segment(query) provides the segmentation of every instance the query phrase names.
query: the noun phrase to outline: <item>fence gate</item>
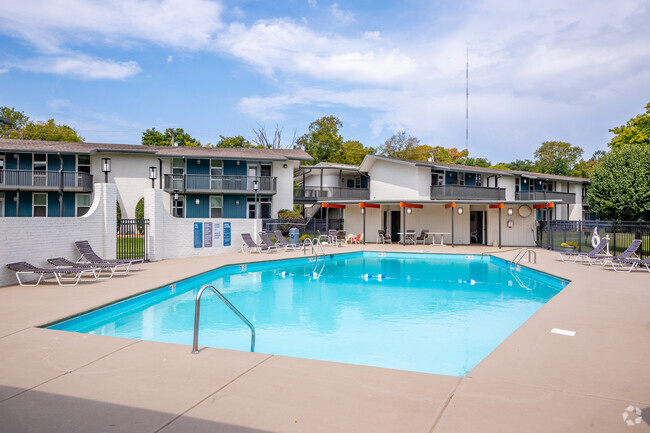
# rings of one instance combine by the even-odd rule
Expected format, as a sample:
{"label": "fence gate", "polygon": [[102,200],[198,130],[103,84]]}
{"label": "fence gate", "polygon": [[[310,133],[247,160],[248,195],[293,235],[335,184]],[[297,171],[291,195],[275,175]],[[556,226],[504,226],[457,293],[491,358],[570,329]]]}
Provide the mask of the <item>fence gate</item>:
{"label": "fence gate", "polygon": [[142,258],[148,261],[148,241],[149,219],[119,219],[117,222],[117,259],[131,259]]}

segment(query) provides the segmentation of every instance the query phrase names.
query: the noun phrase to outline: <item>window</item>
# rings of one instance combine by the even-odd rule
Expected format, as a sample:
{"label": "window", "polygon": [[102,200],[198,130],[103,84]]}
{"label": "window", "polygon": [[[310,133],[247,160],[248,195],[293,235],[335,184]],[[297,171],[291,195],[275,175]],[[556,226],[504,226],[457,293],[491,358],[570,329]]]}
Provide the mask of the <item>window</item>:
{"label": "window", "polygon": [[[258,197],[258,201],[257,204],[260,212],[259,218],[267,219],[271,217],[271,205],[272,205],[270,197]],[[248,218],[256,218],[255,213],[255,197],[247,197],[248,213]]]}
{"label": "window", "polygon": [[184,196],[178,195],[178,197],[175,201],[174,196],[174,195],[171,196],[172,200],[172,214],[174,217],[183,218],[184,212]]}
{"label": "window", "polygon": [[481,174],[476,174],[476,186],[481,187],[482,185],[482,179]]}
{"label": "window", "polygon": [[220,160],[216,160],[212,159],[214,160],[210,160],[210,174],[213,176],[220,176],[223,174],[222,161]]}
{"label": "window", "polygon": [[356,176],[354,179],[354,188],[361,188],[361,178],[360,176]]}
{"label": "window", "polygon": [[465,173],[463,172],[459,172],[458,175],[458,184],[461,185],[465,185]]}
{"label": "window", "polygon": [[440,186],[444,185],[444,172],[442,171],[433,171],[432,174],[432,185],[436,186]]}
{"label": "window", "polygon": [[35,217],[47,217],[47,193],[33,193],[33,210],[32,215]]}
{"label": "window", "polygon": [[0,155],[0,185],[4,184],[4,175],[5,159],[4,155]]}
{"label": "window", "polygon": [[222,210],[223,204],[222,196],[210,196],[210,218],[222,218]]}
{"label": "window", "polygon": [[515,192],[519,192],[520,190],[520,188],[521,178],[517,177],[516,179],[515,177]]}
{"label": "window", "polygon": [[33,175],[34,179],[33,186],[47,186],[47,177],[46,173],[47,169],[47,154],[33,154]]}
{"label": "window", "polygon": [[88,173],[89,175],[91,171],[90,160],[90,156],[88,155],[77,155],[77,172]]}
{"label": "window", "polygon": [[89,211],[91,204],[91,194],[76,194],[76,217],[80,217],[84,215]]}
{"label": "window", "polygon": [[182,158],[174,158],[172,164],[172,189],[179,190],[183,189],[183,182],[185,163]]}

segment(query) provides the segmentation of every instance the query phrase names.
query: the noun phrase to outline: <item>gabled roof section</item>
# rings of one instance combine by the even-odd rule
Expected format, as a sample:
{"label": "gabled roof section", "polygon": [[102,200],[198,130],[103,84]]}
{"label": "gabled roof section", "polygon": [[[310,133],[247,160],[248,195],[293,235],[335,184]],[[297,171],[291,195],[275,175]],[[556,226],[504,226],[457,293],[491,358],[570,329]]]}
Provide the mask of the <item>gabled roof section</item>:
{"label": "gabled roof section", "polygon": [[325,170],[330,169],[341,170],[345,170],[358,171],[360,166],[354,165],[337,163],[323,162],[319,162],[318,164],[312,165],[306,165],[300,166],[300,169],[308,169]]}
{"label": "gabled roof section", "polygon": [[561,181],[565,182],[590,183],[589,179],[577,177],[564,176],[540,173],[521,171],[489,168],[446,163],[432,162],[388,157],[377,155],[367,155],[359,167],[361,171],[366,172],[371,168],[375,160],[381,160],[414,166],[429,167],[433,169],[448,170],[486,174],[494,176],[518,176],[536,179]]}
{"label": "gabled roof section", "polygon": [[63,142],[32,140],[0,139],[0,151],[12,151],[54,153],[82,153],[91,154],[99,152],[112,153],[131,153],[150,154],[162,157],[198,157],[232,159],[286,160],[313,161],[312,157],[302,149],[259,149],[247,148],[243,149],[198,147],[174,147],[103,143]]}

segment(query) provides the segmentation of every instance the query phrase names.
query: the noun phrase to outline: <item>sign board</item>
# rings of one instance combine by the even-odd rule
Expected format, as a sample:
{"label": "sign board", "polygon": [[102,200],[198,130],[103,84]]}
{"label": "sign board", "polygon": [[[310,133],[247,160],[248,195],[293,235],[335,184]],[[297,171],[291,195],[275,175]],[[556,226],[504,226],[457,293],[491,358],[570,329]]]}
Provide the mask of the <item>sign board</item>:
{"label": "sign board", "polygon": [[216,222],[215,221],[213,229],[214,235],[214,239],[213,246],[216,247],[221,247],[222,245],[223,240],[222,233],[222,223]]}
{"label": "sign board", "polygon": [[205,248],[211,247],[213,246],[212,239],[212,233],[213,229],[212,222],[205,222],[203,223],[204,227],[203,229],[204,231],[203,236],[204,240],[203,243]]}
{"label": "sign board", "polygon": [[226,246],[231,246],[231,223],[229,222],[224,222],[223,225],[223,245]]}
{"label": "sign board", "polygon": [[202,223],[198,222],[194,222],[194,248],[202,248],[202,243],[203,239],[202,232]]}

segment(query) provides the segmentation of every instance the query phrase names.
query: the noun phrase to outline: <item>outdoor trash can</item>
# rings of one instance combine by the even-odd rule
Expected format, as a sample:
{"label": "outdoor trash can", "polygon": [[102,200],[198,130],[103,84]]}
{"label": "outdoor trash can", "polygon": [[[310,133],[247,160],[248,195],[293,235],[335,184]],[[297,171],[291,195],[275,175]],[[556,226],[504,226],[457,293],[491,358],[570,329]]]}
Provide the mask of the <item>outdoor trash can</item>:
{"label": "outdoor trash can", "polygon": [[292,244],[298,244],[300,236],[298,228],[291,228],[289,231],[289,242]]}

